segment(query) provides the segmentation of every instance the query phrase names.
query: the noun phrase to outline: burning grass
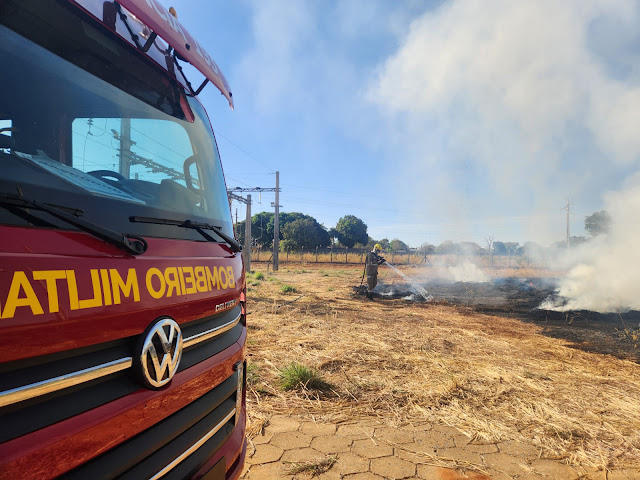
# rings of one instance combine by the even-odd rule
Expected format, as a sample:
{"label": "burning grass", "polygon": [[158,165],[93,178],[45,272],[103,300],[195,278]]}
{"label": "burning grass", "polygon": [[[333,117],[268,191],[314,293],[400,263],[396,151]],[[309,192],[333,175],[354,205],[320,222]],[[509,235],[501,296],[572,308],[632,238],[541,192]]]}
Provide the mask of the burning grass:
{"label": "burning grass", "polygon": [[[417,303],[388,299],[370,302],[352,294],[352,286],[359,284],[360,268],[306,268],[304,275],[286,268],[271,274],[275,279],[249,288],[250,331],[248,352],[261,377],[249,387],[248,398],[252,421],[264,423],[273,413],[305,415],[318,420],[339,421],[368,416],[393,425],[426,421],[453,426],[472,439],[488,442],[519,440],[536,446],[542,457],[565,460],[569,464],[607,468],[640,465],[640,366],[633,362],[569,347],[565,341],[541,335],[541,327],[513,319],[482,314],[471,308],[441,303]],[[283,368],[295,361],[321,373],[323,379],[331,385],[331,396],[311,389],[281,391],[279,377]],[[291,297],[280,291],[280,284],[293,285],[305,298],[285,305]],[[379,276],[383,284],[394,280],[389,270]]]}

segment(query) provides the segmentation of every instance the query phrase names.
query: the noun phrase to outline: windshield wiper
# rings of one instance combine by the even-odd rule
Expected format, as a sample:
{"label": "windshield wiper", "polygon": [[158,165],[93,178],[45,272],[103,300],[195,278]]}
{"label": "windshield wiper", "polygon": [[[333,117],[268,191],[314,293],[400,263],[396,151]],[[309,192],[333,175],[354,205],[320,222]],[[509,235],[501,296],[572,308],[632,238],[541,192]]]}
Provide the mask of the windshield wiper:
{"label": "windshield wiper", "polygon": [[78,217],[84,213],[81,209],[71,208],[53,205],[11,194],[2,192],[0,195],[0,206],[9,209],[15,207],[23,209],[30,209],[43,211],[77,228],[135,255],[143,254],[146,251],[148,246],[146,241],[140,237],[132,235],[122,234],[87,220]]}
{"label": "windshield wiper", "polygon": [[223,232],[220,227],[204,223],[187,220],[184,221],[162,218],[132,216],[129,218],[131,222],[178,226],[179,227],[193,229],[200,233],[208,242],[216,242],[216,240],[203,230],[210,230],[214,232],[228,244],[234,252],[242,252],[242,247],[234,238]]}

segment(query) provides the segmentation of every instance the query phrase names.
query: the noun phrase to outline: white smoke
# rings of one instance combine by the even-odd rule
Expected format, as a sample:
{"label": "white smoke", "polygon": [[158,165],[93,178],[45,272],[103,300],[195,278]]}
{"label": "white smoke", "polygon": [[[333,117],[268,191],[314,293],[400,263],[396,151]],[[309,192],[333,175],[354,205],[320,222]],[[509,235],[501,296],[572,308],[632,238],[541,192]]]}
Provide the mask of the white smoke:
{"label": "white smoke", "polygon": [[445,270],[441,270],[440,275],[444,278],[456,282],[485,282],[489,281],[487,276],[476,264],[469,262],[465,262],[454,266],[450,266]]}
{"label": "white smoke", "polygon": [[542,304],[541,308],[564,311],[571,310],[590,310],[603,313],[610,312],[622,312],[630,310],[640,310],[640,250],[638,243],[640,236],[640,223],[637,218],[640,211],[640,174],[637,174],[628,181],[624,190],[607,195],[606,208],[613,218],[609,234],[601,235],[573,249],[563,258],[570,271],[560,282],[558,292],[560,303],[549,300]]}

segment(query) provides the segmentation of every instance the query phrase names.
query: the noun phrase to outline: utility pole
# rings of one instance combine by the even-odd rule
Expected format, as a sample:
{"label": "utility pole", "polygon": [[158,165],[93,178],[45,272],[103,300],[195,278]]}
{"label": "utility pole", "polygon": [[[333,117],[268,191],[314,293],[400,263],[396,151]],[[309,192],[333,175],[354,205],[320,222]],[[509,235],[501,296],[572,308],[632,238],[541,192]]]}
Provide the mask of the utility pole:
{"label": "utility pole", "polygon": [[251,196],[249,193],[247,196],[246,212],[245,233],[244,260],[245,266],[245,270],[247,273],[251,271]]}
{"label": "utility pole", "polygon": [[[249,193],[246,199],[235,193],[250,192],[275,192],[277,198],[279,189],[258,187],[244,188],[237,187],[227,190],[227,193],[230,204],[234,200],[246,204],[247,208],[246,212],[245,233],[245,243],[243,251],[243,257],[245,265],[245,271],[249,272],[251,263],[251,247],[252,243],[251,232],[251,196]],[[238,224],[237,219],[237,208],[236,211],[236,225]],[[262,227],[262,217],[261,219],[261,229]]]}
{"label": "utility pole", "polygon": [[121,123],[120,139],[119,166],[119,173],[127,179],[130,177],[130,167],[131,161],[130,156],[131,152],[130,148],[133,142],[131,142],[131,118],[122,118]]}
{"label": "utility pole", "polygon": [[566,206],[562,207],[561,210],[566,210],[566,242],[567,248],[570,248],[570,220],[571,208],[572,204],[570,203],[570,199],[568,199],[567,202]]}
{"label": "utility pole", "polygon": [[273,271],[278,271],[278,267],[279,261],[278,257],[279,247],[279,190],[279,171],[274,172],[276,176],[275,197],[275,206],[274,229],[274,237],[273,266]]}

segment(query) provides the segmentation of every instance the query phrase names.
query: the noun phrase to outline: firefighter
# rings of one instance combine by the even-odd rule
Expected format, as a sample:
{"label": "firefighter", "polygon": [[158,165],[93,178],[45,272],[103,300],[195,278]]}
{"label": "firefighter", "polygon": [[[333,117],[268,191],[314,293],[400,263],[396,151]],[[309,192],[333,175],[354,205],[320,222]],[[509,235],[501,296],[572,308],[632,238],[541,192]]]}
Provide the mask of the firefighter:
{"label": "firefighter", "polygon": [[382,251],[382,246],[376,243],[371,252],[368,253],[365,262],[365,269],[367,280],[367,293],[366,291],[367,298],[372,299],[372,292],[377,284],[378,266],[385,263],[385,259],[378,254]]}

